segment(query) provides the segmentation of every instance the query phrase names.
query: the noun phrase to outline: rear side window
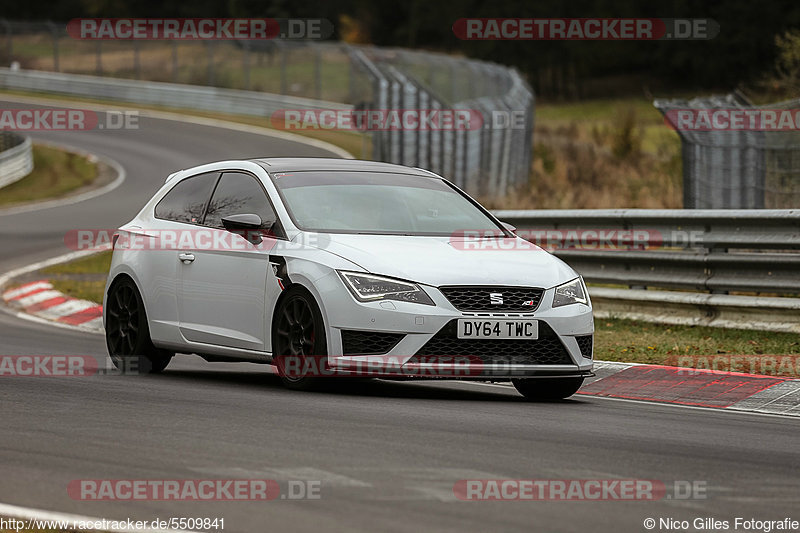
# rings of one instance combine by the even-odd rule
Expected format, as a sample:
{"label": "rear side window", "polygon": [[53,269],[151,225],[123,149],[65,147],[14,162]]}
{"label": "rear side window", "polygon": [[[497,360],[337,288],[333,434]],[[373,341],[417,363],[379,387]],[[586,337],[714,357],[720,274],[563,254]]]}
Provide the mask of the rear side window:
{"label": "rear side window", "polygon": [[203,216],[209,197],[219,175],[219,172],[211,172],[191,177],[183,180],[173,187],[156,206],[155,211],[156,218],[193,224],[199,223]]}
{"label": "rear side window", "polygon": [[256,214],[262,219],[262,229],[270,229],[277,219],[262,186],[255,177],[249,174],[240,172],[225,172],[220,180],[209,205],[205,219],[204,225],[216,228],[223,228],[222,218],[236,214]]}

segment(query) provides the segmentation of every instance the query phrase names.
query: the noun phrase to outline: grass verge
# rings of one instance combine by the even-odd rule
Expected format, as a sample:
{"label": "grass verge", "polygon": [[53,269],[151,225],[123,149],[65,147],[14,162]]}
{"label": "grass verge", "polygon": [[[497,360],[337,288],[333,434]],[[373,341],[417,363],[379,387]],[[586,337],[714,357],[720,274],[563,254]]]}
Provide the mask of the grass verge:
{"label": "grass verge", "polygon": [[76,190],[91,184],[98,176],[98,166],[83,156],[51,147],[34,145],[33,149],[34,169],[30,174],[18,181],[0,189],[0,206],[5,207],[40,200],[57,198],[62,197]]}
{"label": "grass verge", "polygon": [[50,280],[55,289],[76,298],[102,303],[106,279],[111,263],[111,251],[94,254],[69,262],[45,268],[39,272]]}
{"label": "grass verge", "polygon": [[599,319],[595,320],[596,333],[595,342],[595,358],[601,360],[670,365],[681,356],[756,355],[781,355],[800,354],[800,338],[797,334],[695,326],[668,325],[621,319]]}

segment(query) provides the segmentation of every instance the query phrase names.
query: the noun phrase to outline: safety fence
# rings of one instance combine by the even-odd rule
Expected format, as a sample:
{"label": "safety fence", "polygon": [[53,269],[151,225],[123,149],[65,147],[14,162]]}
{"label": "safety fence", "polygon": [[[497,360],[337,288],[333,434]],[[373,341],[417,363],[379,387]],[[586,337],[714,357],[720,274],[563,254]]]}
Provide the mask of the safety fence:
{"label": "safety fence", "polygon": [[29,174],[33,169],[33,165],[32,144],[30,138],[12,132],[0,131],[0,188],[7,186],[21,179]]}
{"label": "safety fence", "polygon": [[442,54],[357,45],[328,41],[277,39],[262,40],[199,41],[79,40],[69,36],[63,23],[0,20],[0,62],[15,68],[0,73],[5,87],[53,92],[122,101],[245,114],[269,119],[284,110],[331,110],[346,114],[365,110],[383,113],[406,110],[435,113],[464,112],[480,118],[466,127],[384,127],[347,130],[370,136],[371,150],[361,156],[383,161],[427,168],[448,178],[474,195],[501,196],[529,183],[532,148],[534,97],[530,88],[516,70],[491,63]]}

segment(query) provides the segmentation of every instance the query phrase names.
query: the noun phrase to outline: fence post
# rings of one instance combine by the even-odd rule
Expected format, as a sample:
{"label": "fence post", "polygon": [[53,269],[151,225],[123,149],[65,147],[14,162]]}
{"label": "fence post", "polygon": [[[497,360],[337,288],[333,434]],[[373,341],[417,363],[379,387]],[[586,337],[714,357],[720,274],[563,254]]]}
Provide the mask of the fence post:
{"label": "fence post", "polygon": [[177,41],[173,40],[172,43],[172,81],[177,83],[178,79],[178,45]]}
{"label": "fence post", "polygon": [[243,69],[244,77],[243,84],[245,90],[250,90],[250,44],[249,40],[243,40],[241,42],[243,46]]}
{"label": "fence post", "polygon": [[141,79],[140,49],[140,44],[138,40],[134,40],[133,44],[134,56],[134,75],[137,80]]}
{"label": "fence post", "polygon": [[53,41],[53,65],[55,73],[60,71],[59,58],[59,40],[58,27],[53,23],[50,20],[45,23],[48,28],[51,34]]}
{"label": "fence post", "polygon": [[282,95],[286,95],[288,91],[287,90],[287,77],[286,72],[287,64],[287,51],[286,46],[282,43],[280,46],[281,59],[280,60],[280,90]]}
{"label": "fence post", "polygon": [[207,86],[213,86],[215,81],[214,62],[214,41],[210,40],[206,41],[207,53],[207,71],[208,77]]}
{"label": "fence post", "polygon": [[314,52],[314,90],[315,98],[319,100],[321,97],[322,90],[321,83],[321,49],[320,45],[313,44]]}
{"label": "fence post", "polygon": [[101,76],[103,72],[102,63],[102,40],[99,39],[95,41],[96,51],[96,74]]}

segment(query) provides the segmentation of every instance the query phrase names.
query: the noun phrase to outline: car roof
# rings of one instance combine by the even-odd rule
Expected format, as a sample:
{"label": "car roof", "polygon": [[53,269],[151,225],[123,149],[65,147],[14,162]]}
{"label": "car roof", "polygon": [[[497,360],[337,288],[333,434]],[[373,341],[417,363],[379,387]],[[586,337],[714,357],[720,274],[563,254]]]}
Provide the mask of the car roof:
{"label": "car roof", "polygon": [[428,170],[381,162],[350,159],[303,157],[282,157],[280,158],[257,158],[250,160],[261,165],[270,173],[293,171],[366,171],[416,175],[427,177],[440,177]]}

